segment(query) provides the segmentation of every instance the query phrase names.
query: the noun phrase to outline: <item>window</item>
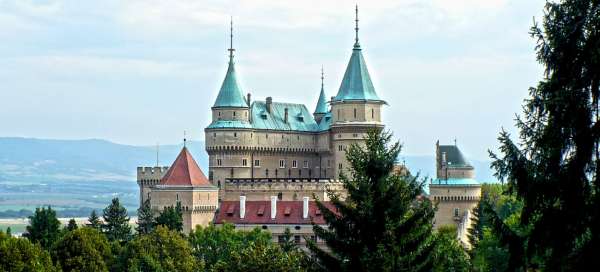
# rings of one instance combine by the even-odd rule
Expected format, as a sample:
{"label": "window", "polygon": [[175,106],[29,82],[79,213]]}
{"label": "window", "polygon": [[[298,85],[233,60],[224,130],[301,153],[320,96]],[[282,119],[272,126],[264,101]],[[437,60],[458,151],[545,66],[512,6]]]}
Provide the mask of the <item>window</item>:
{"label": "window", "polygon": [[216,137],[216,133],[213,133],[213,137]]}
{"label": "window", "polygon": [[234,176],[234,170],[232,167],[230,170],[230,175],[232,179]]}
{"label": "window", "polygon": [[338,108],[337,113],[337,119],[340,120],[341,120],[340,110]]}
{"label": "window", "polygon": [[279,176],[278,175],[278,171],[279,170],[275,169],[275,177]]}
{"label": "window", "polygon": [[459,208],[455,208],[454,211],[454,217],[459,217]]}
{"label": "window", "polygon": [[209,171],[209,180],[213,180],[214,173],[212,172],[214,171]]}
{"label": "window", "polygon": [[265,134],[265,138],[269,139],[268,138],[268,134]]}
{"label": "window", "polygon": [[301,236],[299,235],[295,235],[294,238],[294,242],[297,244],[299,244],[301,240]]}
{"label": "window", "polygon": [[253,138],[253,133],[251,133],[251,138]]}
{"label": "window", "polygon": [[339,163],[338,167],[340,171],[341,169],[342,171],[343,166],[342,163]]}
{"label": "window", "polygon": [[372,117],[370,118],[374,119],[374,109],[371,109],[371,115]]}
{"label": "window", "polygon": [[355,132],[353,135],[354,138],[357,138],[358,136],[357,132],[356,134]]}
{"label": "window", "polygon": [[309,168],[309,163],[306,159],[303,163],[303,168]]}
{"label": "window", "polygon": [[298,173],[299,177],[303,176],[302,175],[302,170],[300,169],[299,168]]}
{"label": "window", "polygon": [[235,131],[234,133],[234,137],[237,137],[237,133]]}
{"label": "window", "polygon": [[222,160],[221,159],[217,159],[217,166],[221,166],[222,164]]}
{"label": "window", "polygon": [[260,167],[260,160],[256,159],[255,161],[254,159],[254,166],[256,167]]}
{"label": "window", "polygon": [[353,111],[354,118],[356,119],[357,117],[357,111],[355,108]]}
{"label": "window", "polygon": [[339,145],[338,147],[338,151],[343,151],[343,145]]}
{"label": "window", "polygon": [[283,235],[279,235],[278,238],[278,243],[282,244],[283,243],[285,242],[285,236]]}
{"label": "window", "polygon": [[176,194],[176,200],[179,201],[179,194]]}
{"label": "window", "polygon": [[247,159],[242,159],[242,166],[247,166]]}
{"label": "window", "polygon": [[218,116],[220,117],[221,116],[221,112],[218,112]]}
{"label": "window", "polygon": [[234,110],[233,114],[234,118],[236,116],[236,112]]}
{"label": "window", "polygon": [[267,169],[265,169],[265,175],[268,179],[269,175],[269,170]]}
{"label": "window", "polygon": [[298,161],[294,160],[292,162],[292,168],[297,168],[297,162]]}
{"label": "window", "polygon": [[285,168],[285,160],[279,160],[279,167],[281,168]]}

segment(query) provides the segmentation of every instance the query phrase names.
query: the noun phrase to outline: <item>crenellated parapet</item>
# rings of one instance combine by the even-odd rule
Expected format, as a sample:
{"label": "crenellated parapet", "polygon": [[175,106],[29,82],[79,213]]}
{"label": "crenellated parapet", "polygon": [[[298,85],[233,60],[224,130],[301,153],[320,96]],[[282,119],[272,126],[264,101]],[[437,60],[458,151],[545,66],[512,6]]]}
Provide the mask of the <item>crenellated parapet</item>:
{"label": "crenellated parapet", "polygon": [[270,196],[277,195],[282,200],[297,200],[303,197],[317,198],[321,200],[328,200],[330,196],[326,195],[328,191],[334,192],[344,198],[346,194],[343,183],[338,180],[332,179],[317,179],[319,178],[293,179],[280,178],[276,179],[227,179],[223,186],[224,195],[223,200],[237,200],[241,194],[247,196],[249,200],[268,200]]}
{"label": "crenellated parapet", "polygon": [[168,170],[170,168],[166,166],[156,166],[154,167],[137,167],[137,179],[138,183],[151,183],[156,181],[160,181],[160,180]]}

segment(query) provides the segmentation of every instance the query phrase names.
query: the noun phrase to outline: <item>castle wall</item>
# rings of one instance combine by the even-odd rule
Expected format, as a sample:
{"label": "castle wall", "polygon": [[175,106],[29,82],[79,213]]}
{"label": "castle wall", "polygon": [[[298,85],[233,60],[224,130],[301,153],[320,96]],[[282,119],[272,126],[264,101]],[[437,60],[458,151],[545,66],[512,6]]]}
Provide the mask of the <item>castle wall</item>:
{"label": "castle wall", "polygon": [[241,195],[245,195],[248,201],[269,201],[271,196],[276,195],[281,196],[279,200],[288,201],[296,201],[301,200],[305,197],[313,198],[313,196],[323,201],[330,201],[327,192],[327,188],[340,195],[343,200],[347,194],[341,182],[334,180],[281,180],[265,181],[267,180],[256,181],[244,180],[240,179],[226,182],[223,191],[223,201],[237,201]]}
{"label": "castle wall", "polygon": [[150,194],[150,187],[151,187],[160,183],[160,179],[165,175],[169,168],[169,167],[164,166],[162,167],[137,167],[137,182],[140,189],[140,207],[149,196]]}
{"label": "castle wall", "polygon": [[435,214],[434,221],[434,228],[438,228],[445,225],[453,225],[457,227],[459,240],[466,246],[469,246],[466,230],[470,227],[471,223],[470,217],[472,210],[476,207],[481,196],[481,185],[444,185],[430,184],[430,193],[429,198],[436,204],[438,209]]}
{"label": "castle wall", "polygon": [[213,109],[212,114],[212,121],[223,120],[227,120],[248,121],[249,119],[249,109],[247,108],[222,108],[218,109]]}
{"label": "castle wall", "polygon": [[212,221],[216,210],[218,206],[218,192],[217,188],[201,188],[183,187],[179,188],[175,187],[164,187],[156,186],[151,191],[151,208],[157,215],[167,207],[176,206],[179,201],[182,207],[183,221],[183,232],[188,233],[197,225],[207,226]]}

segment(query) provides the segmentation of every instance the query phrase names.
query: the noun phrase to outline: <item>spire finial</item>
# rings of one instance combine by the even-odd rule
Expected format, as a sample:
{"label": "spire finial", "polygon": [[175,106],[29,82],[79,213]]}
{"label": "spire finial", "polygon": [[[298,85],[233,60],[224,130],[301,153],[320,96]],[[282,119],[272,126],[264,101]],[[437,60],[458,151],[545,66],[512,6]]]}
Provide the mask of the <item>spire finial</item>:
{"label": "spire finial", "polygon": [[355,10],[355,45],[353,46],[357,47],[361,46],[359,44],[358,33],[359,29],[358,24],[359,21],[358,16],[358,6],[356,3]]}
{"label": "spire finial", "polygon": [[233,24],[232,17],[230,17],[230,48],[228,50],[230,54],[229,55],[231,61],[233,58],[233,52],[236,50],[233,47]]}
{"label": "spire finial", "polygon": [[321,86],[323,90],[324,87],[324,73],[323,66],[322,64],[321,71],[321,84],[322,82]]}

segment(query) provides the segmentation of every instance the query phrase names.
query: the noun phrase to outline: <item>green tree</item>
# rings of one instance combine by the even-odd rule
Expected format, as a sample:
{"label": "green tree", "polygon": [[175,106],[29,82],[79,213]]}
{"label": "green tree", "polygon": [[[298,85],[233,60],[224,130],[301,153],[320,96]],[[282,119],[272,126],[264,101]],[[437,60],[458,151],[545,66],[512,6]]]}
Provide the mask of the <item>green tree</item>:
{"label": "green tree", "polygon": [[307,271],[307,270],[304,260],[304,256],[301,252],[297,251],[284,252],[281,247],[273,243],[255,243],[245,247],[240,251],[232,251],[229,258],[219,261],[210,271],[229,271],[233,272],[254,271],[286,271],[290,272],[301,271]]}
{"label": "green tree", "polygon": [[47,209],[43,207],[41,208],[36,208],[34,215],[29,217],[30,224],[26,228],[26,232],[22,235],[27,238],[32,242],[41,244],[42,248],[47,249],[58,239],[60,232],[60,223],[56,216],[56,212],[48,205]]}
{"label": "green tree", "polygon": [[78,226],[74,218],[73,218],[71,219],[70,219],[67,226],[66,225],[66,230],[68,231],[72,231],[77,229],[78,227]]}
{"label": "green tree", "polygon": [[95,210],[94,211],[93,209],[88,218],[88,222],[90,222],[86,225],[89,227],[97,230],[100,231],[102,230],[102,223],[100,219]]}
{"label": "green tree", "polygon": [[170,230],[163,226],[156,226],[158,227],[146,235],[138,236],[127,244],[122,256],[120,257],[121,267],[116,270],[123,271],[197,271],[202,270],[201,262],[197,262],[192,254],[192,250],[189,243],[179,232]]}
{"label": "green tree", "polygon": [[96,230],[88,227],[83,227],[67,233],[52,246],[51,253],[54,260],[64,271],[108,271],[109,266],[112,261],[112,255],[110,246],[106,237]]}
{"label": "green tree", "polygon": [[103,218],[105,223],[102,226],[103,230],[107,237],[111,241],[120,241],[118,242],[126,241],[130,238],[131,234],[131,228],[129,224],[129,219],[126,208],[121,205],[118,198],[114,198],[109,206],[106,207],[103,211]]}
{"label": "green tree", "polygon": [[41,248],[40,244],[34,244],[26,239],[12,237],[0,231],[0,271],[22,272],[37,271],[35,272],[50,271],[58,271],[53,264],[48,252]]}
{"label": "green tree", "polygon": [[600,84],[600,0],[564,0],[557,2],[547,2],[541,27],[535,22],[530,33],[537,41],[537,60],[546,67],[544,77],[535,87],[529,89],[530,97],[525,100],[523,116],[517,119],[516,126],[520,131],[518,143],[513,142],[509,134],[504,131],[499,135],[501,157],[491,153],[498,178],[508,180],[508,192],[524,202],[516,231],[497,218],[492,218],[494,229],[502,243],[509,246],[511,257],[509,270],[543,268],[549,271],[582,270],[600,265],[600,258],[595,257],[600,251],[600,112],[599,104]]}
{"label": "green tree", "polygon": [[483,223],[480,219],[482,213],[483,205],[482,201],[484,201],[482,197],[478,203],[476,207],[472,211],[471,218],[471,226],[467,230],[467,236],[469,243],[472,249],[468,251],[471,256],[473,249],[477,248],[478,242],[482,239]]}
{"label": "green tree", "polygon": [[141,207],[137,210],[138,215],[138,219],[136,231],[140,234],[146,234],[151,232],[154,228],[155,223],[154,220],[154,215],[150,205],[150,200],[148,197],[143,203]]}
{"label": "green tree", "polygon": [[329,228],[313,225],[315,234],[326,242],[330,252],[319,249],[314,243],[309,243],[309,247],[323,266],[332,271],[427,271],[431,269],[433,257],[434,239],[432,232],[432,223],[434,212],[431,202],[422,196],[422,188],[424,181],[419,181],[417,177],[396,174],[392,171],[401,149],[399,143],[390,144],[391,134],[377,130],[369,130],[364,145],[351,145],[347,152],[346,157],[350,165],[351,176],[339,175],[347,193],[346,200],[341,200],[339,196],[332,193],[328,194],[335,209],[331,210],[320,201],[316,202]]}
{"label": "green tree", "polygon": [[470,264],[468,256],[461,244],[458,242],[456,226],[452,225],[447,226],[442,226],[438,229],[436,235],[435,258],[433,271],[447,272],[466,271],[470,271]]}
{"label": "green tree", "polygon": [[173,206],[165,207],[164,209],[156,219],[154,224],[164,226],[172,230],[181,231],[183,230],[183,220],[181,204],[179,201],[174,208]]}
{"label": "green tree", "polygon": [[293,241],[293,236],[289,228],[286,228],[283,235],[283,241],[279,244],[283,251],[286,252],[290,252],[298,249],[298,248],[294,240]]}
{"label": "green tree", "polygon": [[191,232],[188,238],[192,247],[195,258],[200,262],[204,263],[207,269],[211,269],[219,262],[227,262],[232,254],[236,252],[240,252],[247,247],[257,244],[268,244],[272,243],[270,234],[257,228],[251,231],[240,231],[235,229],[233,225],[229,224],[225,224],[219,227],[212,225],[205,227],[197,226],[195,230]]}
{"label": "green tree", "polygon": [[10,226],[8,226],[6,230],[6,235],[10,237],[11,235],[12,237],[12,231]]}

